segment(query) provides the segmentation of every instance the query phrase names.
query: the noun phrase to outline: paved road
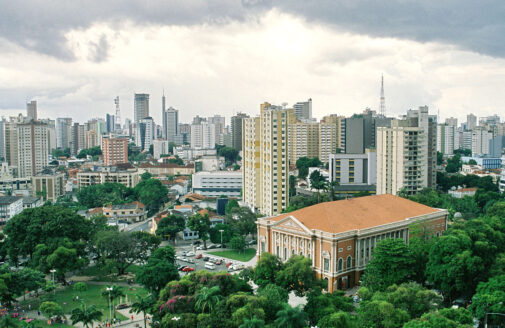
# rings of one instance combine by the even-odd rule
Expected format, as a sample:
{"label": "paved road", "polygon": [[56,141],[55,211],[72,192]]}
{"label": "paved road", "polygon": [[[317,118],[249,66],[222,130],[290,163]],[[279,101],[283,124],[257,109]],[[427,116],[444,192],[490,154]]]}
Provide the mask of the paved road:
{"label": "paved road", "polygon": [[138,223],[132,224],[130,225],[125,228],[125,231],[128,231],[132,232],[137,231],[145,231],[149,232],[151,228],[151,219],[147,219],[147,220]]}

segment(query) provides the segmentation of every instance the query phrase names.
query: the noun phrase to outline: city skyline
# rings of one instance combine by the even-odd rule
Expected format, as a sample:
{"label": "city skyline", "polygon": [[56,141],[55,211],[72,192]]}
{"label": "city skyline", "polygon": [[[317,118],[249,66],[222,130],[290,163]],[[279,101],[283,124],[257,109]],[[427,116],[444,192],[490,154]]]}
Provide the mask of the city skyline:
{"label": "city skyline", "polygon": [[[465,25],[468,14],[478,11],[469,1],[457,3],[462,10],[448,18],[443,17],[444,10],[450,10],[451,4],[394,3],[395,10],[389,11],[359,0],[354,6],[325,3],[328,14],[297,2],[288,8],[283,1],[274,6],[265,1],[244,1],[240,4],[224,1],[208,6],[199,1],[192,1],[187,6],[155,4],[141,8],[128,2],[114,13],[108,4],[104,4],[107,14],[98,14],[97,6],[90,5],[74,23],[60,16],[77,9],[78,4],[69,4],[59,7],[60,13],[53,12],[57,4],[45,7],[6,4],[0,16],[9,25],[0,31],[0,66],[3,72],[0,77],[0,115],[9,116],[25,111],[25,102],[37,99],[39,116],[54,118],[71,116],[80,123],[91,117],[102,117],[104,113],[115,114],[114,97],[120,96],[122,117],[133,118],[133,93],[150,93],[150,112],[156,123],[161,122],[161,98],[164,88],[167,101],[166,105],[180,110],[180,122],[189,122],[192,117],[203,111],[216,112],[228,118],[238,112],[253,114],[260,103],[267,101],[273,104],[294,103],[313,98],[313,116],[318,118],[334,113],[347,116],[369,107],[379,111],[380,77],[384,74],[387,114],[395,117],[409,109],[425,105],[440,113],[441,119],[455,115],[461,122],[468,113],[486,116],[501,112],[500,83],[505,76],[504,55],[498,32],[504,28],[499,20],[503,5],[479,9],[471,27]],[[47,35],[38,34],[27,25],[34,22],[48,27]],[[403,24],[394,20],[403,14],[406,18]],[[421,14],[413,14],[417,10],[425,13],[424,20]],[[382,27],[377,28],[377,21],[383,21]],[[374,21],[366,18],[376,14]],[[24,18],[11,21],[22,14]]]}

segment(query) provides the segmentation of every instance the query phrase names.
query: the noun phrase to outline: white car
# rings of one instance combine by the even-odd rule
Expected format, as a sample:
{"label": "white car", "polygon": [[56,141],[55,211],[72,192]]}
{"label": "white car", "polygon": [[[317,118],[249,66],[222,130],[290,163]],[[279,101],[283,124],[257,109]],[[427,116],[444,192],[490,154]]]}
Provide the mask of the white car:
{"label": "white car", "polygon": [[195,256],[195,253],[192,251],[191,251],[187,253],[186,256]]}

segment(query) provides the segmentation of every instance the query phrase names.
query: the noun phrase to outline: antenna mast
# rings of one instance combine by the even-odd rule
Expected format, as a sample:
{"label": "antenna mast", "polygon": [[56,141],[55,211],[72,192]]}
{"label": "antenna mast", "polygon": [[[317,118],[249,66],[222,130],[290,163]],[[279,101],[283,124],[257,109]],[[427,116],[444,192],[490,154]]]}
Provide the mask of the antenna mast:
{"label": "antenna mast", "polygon": [[385,99],[384,90],[384,79],[382,74],[381,79],[381,83],[380,102],[380,109],[379,114],[383,117],[387,116],[386,115]]}

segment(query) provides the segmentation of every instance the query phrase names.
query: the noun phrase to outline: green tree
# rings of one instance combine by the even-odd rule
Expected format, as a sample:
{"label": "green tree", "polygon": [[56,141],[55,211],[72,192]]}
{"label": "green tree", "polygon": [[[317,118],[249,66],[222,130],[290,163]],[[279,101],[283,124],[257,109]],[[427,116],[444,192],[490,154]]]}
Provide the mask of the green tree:
{"label": "green tree", "polygon": [[225,158],[226,166],[229,166],[236,162],[239,158],[239,153],[235,148],[229,147],[221,147],[217,148],[218,155],[223,157]]}
{"label": "green tree", "polygon": [[87,291],[88,288],[87,287],[86,283],[82,282],[79,282],[75,283],[73,288],[74,290],[75,291],[80,294],[81,293]]}
{"label": "green tree", "polygon": [[81,268],[87,264],[88,260],[85,258],[80,258],[76,250],[67,248],[63,246],[59,246],[51,255],[48,256],[46,261],[48,266],[56,270],[56,276],[58,280],[64,283],[66,282],[65,277],[65,273],[74,270]]}
{"label": "green tree", "polygon": [[62,149],[57,148],[52,150],[52,154],[53,158],[57,158],[62,157],[70,158],[71,156],[70,148],[66,148],[62,150]]}
{"label": "green tree", "polygon": [[232,199],[229,200],[225,207],[225,214],[229,214],[234,208],[238,208],[240,207],[237,200],[232,198]]}
{"label": "green tree", "polygon": [[[477,292],[473,297],[470,308],[474,314],[481,322],[485,320],[486,313],[505,313],[505,275],[495,276],[491,278],[486,282],[480,282],[477,288]],[[488,315],[488,323],[496,325],[502,325],[505,323],[505,319],[501,316],[496,316]]]}
{"label": "green tree", "polygon": [[4,274],[9,273],[11,278],[7,285],[11,293],[18,296],[21,295],[26,296],[25,292],[37,290],[45,284],[45,275],[41,272],[27,267],[17,270],[9,270],[8,264],[0,267],[0,273]]}
{"label": "green tree", "polygon": [[335,191],[338,186],[339,186],[339,182],[335,180],[335,181],[328,182],[327,186],[328,190],[328,194],[329,194],[330,201],[334,201],[335,199]]}
{"label": "green tree", "polygon": [[275,320],[277,312],[280,311],[288,300],[288,291],[281,287],[274,284],[270,284],[258,289],[257,294],[259,297],[263,297],[265,301],[263,308],[265,313],[265,318],[269,323]]}
{"label": "green tree", "polygon": [[401,328],[405,322],[407,322],[410,318],[408,314],[405,310],[395,308],[392,304],[386,301],[377,301],[365,301],[360,303],[360,307],[358,309],[358,325],[361,327],[392,328]]}
{"label": "green tree", "polygon": [[316,170],[311,173],[310,178],[311,188],[316,189],[318,192],[318,204],[320,201],[320,191],[326,189],[327,185],[326,179],[324,178],[318,170]]}
{"label": "green tree", "polygon": [[116,312],[115,314],[116,308],[114,302],[115,300],[125,296],[125,294],[122,287],[115,285],[111,285],[113,286],[108,286],[104,289],[102,291],[102,297],[106,298],[109,305],[110,306],[112,306],[114,319],[116,316]]}
{"label": "green tree", "polygon": [[100,321],[101,317],[102,317],[103,313],[96,308],[94,304],[88,307],[83,303],[79,308],[75,308],[71,311],[71,315],[70,319],[72,320],[72,324],[74,325],[80,322],[83,326],[88,328],[90,324],[92,328],[95,321]]}
{"label": "green tree", "polygon": [[296,183],[297,181],[296,176],[292,175],[290,175],[289,178],[289,196],[291,197],[296,195]]}
{"label": "green tree", "polygon": [[417,282],[423,284],[426,280],[426,266],[429,259],[429,251],[435,240],[435,234],[429,224],[425,223],[417,223],[409,226],[410,235],[408,247],[413,260],[413,279]]}
{"label": "green tree", "polygon": [[243,324],[240,325],[239,328],[261,328],[265,327],[265,323],[264,320],[260,319],[256,316],[254,316],[250,319],[244,318],[244,320]]}
{"label": "green tree", "polygon": [[204,247],[206,248],[206,242],[209,238],[209,232],[211,224],[208,214],[202,215],[198,213],[190,217],[187,223],[187,227],[193,231],[194,231],[198,232],[200,239],[202,239],[204,243]]}
{"label": "green tree", "polygon": [[58,304],[54,302],[50,301],[46,301],[41,303],[39,307],[39,311],[48,319],[50,319],[54,317],[59,318],[64,316],[64,313],[62,307]]}
{"label": "green tree", "polygon": [[318,322],[317,326],[321,328],[353,328],[356,326],[351,316],[347,313],[342,311],[338,311],[338,312],[330,314],[324,317]]}
{"label": "green tree", "polygon": [[20,327],[19,322],[20,324],[20,321],[16,319],[15,319],[8,315],[5,315],[0,317],[0,327],[5,328],[16,328]]}
{"label": "green tree", "polygon": [[455,173],[460,171],[462,166],[461,156],[458,154],[456,154],[452,157],[447,159],[447,161],[446,172],[451,173]]}
{"label": "green tree", "polygon": [[100,146],[96,146],[94,147],[80,150],[80,151],[76,157],[80,159],[85,158],[89,155],[95,158],[98,156],[102,155],[102,152]]}
{"label": "green tree", "polygon": [[77,199],[81,205],[87,208],[91,208],[102,207],[109,204],[117,205],[118,204],[122,204],[136,200],[139,200],[133,189],[125,186],[119,183],[105,183],[103,184],[97,184],[81,188],[77,194]]}
{"label": "green tree", "polygon": [[202,287],[195,297],[195,309],[204,314],[207,310],[210,314],[214,308],[218,303],[220,299],[220,290],[218,286],[212,287]]}
{"label": "green tree", "polygon": [[142,313],[143,315],[144,324],[144,328],[147,328],[146,318],[148,313],[151,313],[151,310],[155,302],[154,298],[150,295],[143,297],[137,294],[136,297],[137,301],[132,304],[131,307],[130,313],[133,312],[137,314]]}
{"label": "green tree", "polygon": [[168,201],[168,189],[164,186],[160,180],[151,178],[151,179],[144,180],[137,184],[134,189],[135,192],[138,196],[139,201],[143,203],[148,211],[148,215],[151,216],[155,214],[159,210],[161,206]]}
{"label": "green tree", "polygon": [[240,207],[238,208],[233,208],[226,216],[226,223],[231,226],[232,230],[239,234],[243,235],[244,237],[250,234],[255,235],[257,231],[256,223],[257,217],[248,207]]}
{"label": "green tree", "polygon": [[294,291],[297,296],[302,296],[318,283],[312,268],[312,263],[311,259],[298,255],[292,255],[279,272],[276,277],[276,283],[290,291]]}
{"label": "green tree", "polygon": [[276,327],[289,328],[303,328],[307,327],[308,320],[307,319],[307,315],[298,307],[293,308],[287,304],[285,304],[283,309],[277,313],[277,318],[275,322]]}
{"label": "green tree", "polygon": [[307,177],[308,173],[308,168],[311,167],[318,167],[322,165],[321,161],[317,157],[311,158],[304,157],[300,157],[296,162],[296,166],[298,170],[299,174],[298,175],[299,178],[304,179]]}
{"label": "green tree", "polygon": [[[211,242],[218,244],[231,242],[230,241],[233,235],[231,228],[229,224],[223,224],[219,223],[214,226],[214,227],[210,228],[209,233]],[[222,235],[220,231],[220,230],[223,230]],[[222,236],[222,241],[221,238],[221,234]]]}
{"label": "green tree", "polygon": [[443,153],[437,151],[437,165],[442,165],[444,162],[443,157]]}
{"label": "green tree", "polygon": [[282,268],[283,266],[279,258],[272,254],[268,253],[262,253],[260,258],[254,270],[254,276],[253,280],[258,286],[263,287],[269,284],[275,284],[276,280],[277,274]]}
{"label": "green tree", "polygon": [[185,225],[185,219],[181,216],[177,216],[172,214],[163,218],[159,223],[155,234],[163,238],[168,238],[171,240],[175,241],[178,232],[184,231]]}
{"label": "green tree", "polygon": [[307,294],[307,303],[304,308],[304,312],[307,313],[309,320],[312,325],[317,325],[323,318],[339,311],[350,312],[354,310],[354,306],[350,297],[346,297],[344,291],[336,291],[332,293],[322,293],[321,288],[315,288],[308,293]]}
{"label": "green tree", "polygon": [[413,260],[408,247],[402,239],[385,239],[377,244],[373,254],[373,258],[367,265],[366,271],[363,280],[363,285],[374,291],[379,291],[384,290],[389,286],[393,284],[398,284],[406,281],[414,275],[413,268]]}
{"label": "green tree", "polygon": [[246,244],[245,243],[244,237],[240,235],[235,235],[230,241],[230,247],[233,249],[239,251],[237,252],[242,252],[245,248]]}
{"label": "green tree", "polygon": [[140,175],[142,181],[148,180],[152,178],[153,176],[152,174],[146,171],[147,172],[142,173],[141,176]]}
{"label": "green tree", "polygon": [[169,246],[166,246],[161,248],[156,249],[150,257],[144,266],[140,267],[136,275],[136,280],[155,295],[158,295],[162,288],[164,288],[168,282],[179,279],[179,275],[174,263],[175,261],[175,252],[173,248]]}

